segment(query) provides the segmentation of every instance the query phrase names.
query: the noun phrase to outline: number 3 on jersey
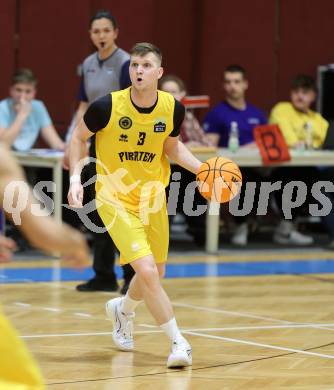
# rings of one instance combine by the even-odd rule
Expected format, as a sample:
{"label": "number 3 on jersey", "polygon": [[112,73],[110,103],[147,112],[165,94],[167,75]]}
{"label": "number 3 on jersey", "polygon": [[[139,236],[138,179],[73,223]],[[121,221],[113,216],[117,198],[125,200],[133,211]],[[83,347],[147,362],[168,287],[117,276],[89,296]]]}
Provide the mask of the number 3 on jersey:
{"label": "number 3 on jersey", "polygon": [[146,133],[144,132],[139,132],[138,140],[137,145],[143,145],[145,141],[146,135]]}

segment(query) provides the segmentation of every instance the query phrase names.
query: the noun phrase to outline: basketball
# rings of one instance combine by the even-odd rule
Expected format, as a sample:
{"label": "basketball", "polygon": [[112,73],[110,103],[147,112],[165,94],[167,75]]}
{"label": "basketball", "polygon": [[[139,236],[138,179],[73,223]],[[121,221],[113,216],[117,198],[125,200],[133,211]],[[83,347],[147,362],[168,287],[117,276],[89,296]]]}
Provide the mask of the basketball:
{"label": "basketball", "polygon": [[214,157],[204,162],[200,167],[196,177],[198,184],[199,191],[204,198],[208,200],[223,203],[228,202],[232,199],[239,193],[242,182],[242,175],[239,168],[236,163],[229,159],[222,157]]}

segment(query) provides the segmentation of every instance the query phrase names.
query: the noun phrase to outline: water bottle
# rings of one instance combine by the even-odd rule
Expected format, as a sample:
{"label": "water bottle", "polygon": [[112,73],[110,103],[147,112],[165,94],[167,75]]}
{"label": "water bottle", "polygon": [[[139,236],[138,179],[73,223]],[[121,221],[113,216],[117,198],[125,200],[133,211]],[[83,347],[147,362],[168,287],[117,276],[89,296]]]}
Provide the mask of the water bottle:
{"label": "water bottle", "polygon": [[309,122],[306,122],[304,126],[305,136],[305,146],[307,150],[311,150],[313,147],[313,134],[312,123],[308,121]]}
{"label": "water bottle", "polygon": [[234,122],[231,122],[229,137],[228,142],[228,149],[233,153],[235,153],[239,148],[239,135],[238,126],[237,122],[233,121]]}

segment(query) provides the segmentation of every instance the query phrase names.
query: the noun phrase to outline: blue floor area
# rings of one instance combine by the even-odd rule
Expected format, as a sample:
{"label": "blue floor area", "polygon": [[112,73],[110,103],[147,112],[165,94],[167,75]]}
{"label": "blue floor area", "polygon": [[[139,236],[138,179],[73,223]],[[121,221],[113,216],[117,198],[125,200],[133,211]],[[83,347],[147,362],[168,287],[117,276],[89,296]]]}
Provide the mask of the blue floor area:
{"label": "blue floor area", "polygon": [[[211,276],[227,277],[232,276],[249,276],[264,275],[305,274],[334,273],[334,259],[322,260],[314,260],[307,260],[256,262],[220,263],[215,263],[167,264],[167,269],[166,278],[173,278],[202,277]],[[87,268],[82,272],[66,268],[57,269],[49,268],[22,268],[18,269],[10,268],[0,270],[0,283],[46,282],[55,280],[68,281],[74,281],[87,280],[93,276],[93,272],[91,268]],[[116,271],[118,278],[122,278],[122,271],[118,265]]]}

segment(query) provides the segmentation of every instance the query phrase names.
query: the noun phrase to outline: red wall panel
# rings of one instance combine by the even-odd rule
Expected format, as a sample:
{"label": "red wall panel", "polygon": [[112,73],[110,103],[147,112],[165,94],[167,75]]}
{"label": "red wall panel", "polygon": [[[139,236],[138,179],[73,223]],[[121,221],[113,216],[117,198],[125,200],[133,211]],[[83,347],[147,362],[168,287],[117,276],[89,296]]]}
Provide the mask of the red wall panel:
{"label": "red wall panel", "polygon": [[268,109],[275,99],[274,93],[275,87],[275,57],[274,53],[275,39],[275,1],[259,0],[254,0],[250,2],[231,2],[227,0],[212,0],[204,3],[204,7],[202,15],[202,31],[199,41],[201,52],[194,60],[194,65],[198,70],[198,87],[200,92],[207,93],[212,97],[212,103],[219,101],[222,96],[221,83],[223,70],[227,65],[236,63],[246,68],[249,77],[250,85],[248,99],[256,105],[264,109]]}
{"label": "red wall panel", "polygon": [[190,0],[162,2],[151,0],[144,0],[140,2],[131,2],[131,5],[121,0],[111,2],[107,0],[92,0],[92,15],[99,9],[109,9],[115,16],[119,24],[120,34],[118,41],[119,46],[128,50],[137,42],[146,41],[154,43],[160,47],[164,56],[163,64],[165,68],[166,73],[177,73],[188,82],[190,82],[190,72],[192,60],[192,50],[194,25],[193,25],[195,5],[197,1]]}
{"label": "red wall panel", "polygon": [[[120,25],[119,46],[128,50],[138,41],[151,41],[161,47],[164,55],[164,65],[166,73],[175,73],[185,80],[190,93],[208,93],[213,105],[222,98],[221,80],[224,67],[232,63],[239,63],[247,69],[250,83],[247,99],[268,112],[276,101],[287,97],[291,77],[298,72],[314,73],[318,64],[334,62],[334,51],[332,47],[332,16],[334,12],[334,2],[330,0],[318,0],[315,7],[314,0],[254,0],[250,2],[231,2],[227,0],[172,0],[165,2],[150,0],[126,3],[122,0],[78,0],[53,2],[49,0],[20,1],[2,0],[0,4],[0,34],[7,39],[0,39],[0,49],[2,54],[0,94],[6,95],[10,78],[15,65],[31,67],[39,79],[39,97],[45,101],[55,123],[61,131],[65,129],[75,108],[79,80],[76,74],[77,65],[93,50],[88,33],[90,17],[100,8],[111,9]],[[19,30],[18,56],[14,49],[14,34]],[[14,7],[20,3],[20,10]]]}
{"label": "red wall panel", "polygon": [[116,0],[112,1],[108,0],[91,0],[90,15],[94,15],[97,10],[102,9],[107,9],[114,15],[119,25],[120,33],[118,41],[118,45],[127,51],[137,42],[153,40],[152,39],[154,28],[154,13],[156,1],[152,0],[147,0],[127,2],[123,0]]}
{"label": "red wall panel", "polygon": [[0,42],[1,64],[0,89],[0,100],[8,96],[8,89],[12,75],[15,65],[15,41],[16,19],[16,11],[15,2],[12,0],[1,0],[0,5]]}
{"label": "red wall panel", "polygon": [[280,0],[279,25],[280,43],[279,52],[278,99],[284,99],[288,98],[291,79],[298,73],[307,73],[316,76],[316,66],[334,62],[333,33],[333,26],[334,4],[334,0],[296,0],[288,1]]}
{"label": "red wall panel", "polygon": [[38,97],[46,103],[52,118],[59,130],[63,131],[69,122],[74,108],[78,87],[77,66],[90,51],[88,34],[89,0],[74,0],[70,2],[63,0],[53,1],[35,0],[33,1],[22,1],[20,9],[20,39],[19,66],[32,68],[39,80],[38,89]]}
{"label": "red wall panel", "polygon": [[164,57],[163,64],[165,70],[165,74],[172,73],[177,75],[184,80],[189,90],[192,90],[193,51],[194,43],[196,36],[195,16],[197,2],[192,0],[185,0],[181,1],[157,2],[154,20],[155,21],[154,28],[153,42],[157,44],[161,49]]}

